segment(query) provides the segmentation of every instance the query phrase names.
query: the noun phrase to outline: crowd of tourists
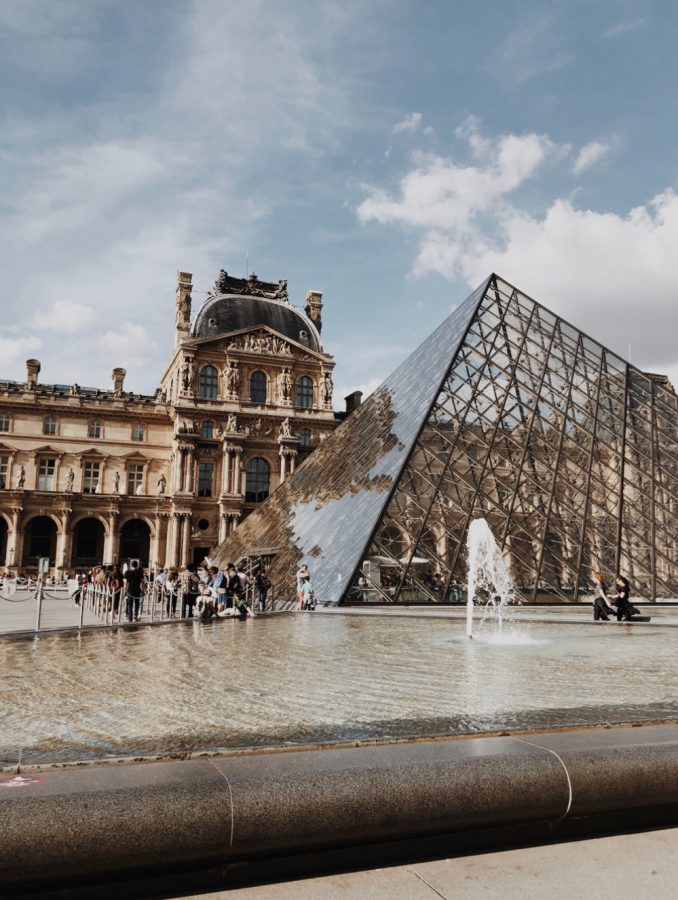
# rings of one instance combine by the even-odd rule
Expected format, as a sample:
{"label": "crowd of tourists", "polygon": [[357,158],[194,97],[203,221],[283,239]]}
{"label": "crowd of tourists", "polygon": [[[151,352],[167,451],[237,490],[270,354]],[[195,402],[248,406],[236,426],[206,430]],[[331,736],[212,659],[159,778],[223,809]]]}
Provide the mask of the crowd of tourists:
{"label": "crowd of tourists", "polygon": [[77,579],[77,587],[72,596],[75,603],[80,604],[89,585],[101,589],[106,595],[114,614],[118,613],[122,602],[127,622],[138,622],[143,614],[145,601],[160,604],[167,618],[207,618],[235,616],[245,619],[251,613],[250,601],[254,602],[255,594],[259,614],[267,613],[267,597],[272,584],[266,574],[260,570],[252,579],[232,562],[223,569],[213,565],[187,565],[180,570],[173,568],[158,570],[150,577],[135,559],[129,565],[105,567],[101,566],[80,574]]}

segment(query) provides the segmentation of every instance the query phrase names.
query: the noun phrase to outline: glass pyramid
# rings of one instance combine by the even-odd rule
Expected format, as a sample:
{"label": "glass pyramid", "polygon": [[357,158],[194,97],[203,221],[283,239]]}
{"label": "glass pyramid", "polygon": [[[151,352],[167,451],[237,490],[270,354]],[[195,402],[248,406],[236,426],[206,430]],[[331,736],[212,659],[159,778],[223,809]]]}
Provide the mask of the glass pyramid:
{"label": "glass pyramid", "polygon": [[675,515],[678,501],[678,398],[665,378],[642,373],[493,274],[425,341],[217,551],[218,563],[267,555],[277,598],[294,598],[296,566],[306,562],[320,603],[336,604],[346,599],[438,602],[458,599],[466,577],[466,533],[473,518],[486,517],[504,554],[520,598],[529,602],[553,599],[571,601],[591,592],[591,572],[601,570],[610,579],[619,571],[631,581],[633,598],[678,598]]}

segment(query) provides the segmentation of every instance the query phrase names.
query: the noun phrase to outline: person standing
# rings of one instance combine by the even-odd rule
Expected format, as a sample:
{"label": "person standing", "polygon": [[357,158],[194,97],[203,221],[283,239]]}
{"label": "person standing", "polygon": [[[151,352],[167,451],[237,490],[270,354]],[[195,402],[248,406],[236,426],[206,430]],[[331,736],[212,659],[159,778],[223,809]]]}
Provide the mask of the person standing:
{"label": "person standing", "polygon": [[593,577],[595,584],[594,592],[593,613],[594,621],[602,620],[609,621],[609,614],[614,615],[614,610],[608,605],[608,599],[604,577],[601,572],[594,572]]}
{"label": "person standing", "polygon": [[182,618],[193,618],[193,612],[200,590],[200,584],[197,573],[195,564],[188,564],[182,571],[179,577],[180,586],[182,591]]}
{"label": "person standing", "polygon": [[126,600],[126,618],[128,622],[139,621],[139,612],[144,574],[137,561],[133,560],[123,577],[125,582]]}
{"label": "person standing", "polygon": [[305,579],[310,579],[310,574],[305,563],[298,568],[296,575],[296,582],[297,604],[296,611],[302,611],[304,604],[304,592],[303,587]]}
{"label": "person standing", "polygon": [[258,600],[259,612],[263,614],[266,612],[266,602],[267,594],[271,586],[271,583],[267,576],[260,570],[255,577],[255,582],[258,593]]}

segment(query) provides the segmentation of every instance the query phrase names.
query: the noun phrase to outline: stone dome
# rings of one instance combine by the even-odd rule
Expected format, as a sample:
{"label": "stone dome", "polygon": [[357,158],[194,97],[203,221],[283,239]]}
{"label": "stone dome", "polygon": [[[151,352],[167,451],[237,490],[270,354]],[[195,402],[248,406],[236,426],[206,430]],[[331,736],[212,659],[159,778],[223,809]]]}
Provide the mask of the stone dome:
{"label": "stone dome", "polygon": [[191,333],[193,338],[204,338],[258,326],[267,326],[280,334],[317,352],[322,352],[322,346],[319,334],[315,326],[303,312],[287,303],[262,297],[224,294],[207,298],[200,310],[193,325]]}

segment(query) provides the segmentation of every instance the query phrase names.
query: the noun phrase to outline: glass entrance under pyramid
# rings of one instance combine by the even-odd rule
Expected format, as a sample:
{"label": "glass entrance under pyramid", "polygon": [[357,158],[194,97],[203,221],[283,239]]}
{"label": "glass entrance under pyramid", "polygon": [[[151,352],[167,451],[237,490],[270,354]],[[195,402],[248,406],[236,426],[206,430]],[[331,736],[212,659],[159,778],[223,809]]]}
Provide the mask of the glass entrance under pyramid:
{"label": "glass entrance under pyramid", "polygon": [[347,599],[400,602],[457,600],[466,577],[466,533],[473,518],[486,517],[508,563],[519,597],[526,601],[573,600],[591,592],[591,572],[622,573],[630,580],[634,598],[678,598],[675,515],[678,498],[678,400],[667,379],[639,371],[496,276],[489,277],[324,444],[219,549],[219,562],[267,553],[278,596],[293,598],[295,566],[307,563],[320,602],[337,603]]}

